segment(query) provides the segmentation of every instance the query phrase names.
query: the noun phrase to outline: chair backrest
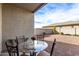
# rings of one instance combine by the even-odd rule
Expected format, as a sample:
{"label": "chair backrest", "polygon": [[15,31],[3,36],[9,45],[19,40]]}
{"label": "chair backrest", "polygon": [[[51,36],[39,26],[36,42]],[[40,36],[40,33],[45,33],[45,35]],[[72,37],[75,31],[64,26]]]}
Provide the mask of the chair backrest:
{"label": "chair backrest", "polygon": [[56,39],[54,39],[54,42],[53,42],[50,54],[50,56],[52,56],[54,49],[54,47],[56,43]]}
{"label": "chair backrest", "polygon": [[7,40],[5,43],[7,50],[9,54],[9,56],[17,56],[15,55],[19,56],[18,45],[16,41],[17,40]]}
{"label": "chair backrest", "polygon": [[16,36],[16,41],[17,39],[18,44],[24,42],[28,40],[29,39],[24,36],[24,35],[22,36]]}
{"label": "chair backrest", "polygon": [[45,33],[46,32],[41,33],[43,34],[37,35],[37,40],[41,40],[44,41]]}

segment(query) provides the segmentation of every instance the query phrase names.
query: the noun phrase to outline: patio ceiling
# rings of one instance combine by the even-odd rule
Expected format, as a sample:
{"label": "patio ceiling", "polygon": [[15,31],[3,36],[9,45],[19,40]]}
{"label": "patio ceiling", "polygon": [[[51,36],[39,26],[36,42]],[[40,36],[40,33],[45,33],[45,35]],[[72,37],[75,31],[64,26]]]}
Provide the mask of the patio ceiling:
{"label": "patio ceiling", "polygon": [[19,7],[23,8],[33,13],[40,9],[40,8],[46,4],[47,3],[15,3],[12,5],[15,5]]}

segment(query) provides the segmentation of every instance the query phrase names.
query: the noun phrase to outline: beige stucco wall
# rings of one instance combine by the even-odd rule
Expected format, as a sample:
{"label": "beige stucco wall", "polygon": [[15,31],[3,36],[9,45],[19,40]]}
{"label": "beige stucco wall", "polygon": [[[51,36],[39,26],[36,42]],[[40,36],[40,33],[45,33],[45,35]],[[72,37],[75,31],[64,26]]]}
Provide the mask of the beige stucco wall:
{"label": "beige stucco wall", "polygon": [[15,36],[20,36],[25,35],[25,36],[30,38],[32,36],[34,32],[34,23],[33,18],[34,20],[33,16],[34,18],[34,14],[30,12],[29,12],[26,10],[15,6],[8,4],[10,5],[6,4],[3,4],[2,9],[2,17],[3,15],[2,20],[2,33],[3,45],[3,49],[4,47],[3,51],[5,49],[4,46],[4,41],[8,39],[13,39],[17,37]]}
{"label": "beige stucco wall", "polygon": [[[76,29],[76,34],[79,35],[79,26],[72,26],[74,27],[70,26],[64,26],[66,27],[61,27],[61,32],[63,32],[65,34],[69,34],[74,35],[75,33],[75,27]],[[59,33],[60,31],[60,27],[57,27],[56,29]]]}
{"label": "beige stucco wall", "polygon": [[0,4],[0,52],[1,54],[2,46],[2,4]]}

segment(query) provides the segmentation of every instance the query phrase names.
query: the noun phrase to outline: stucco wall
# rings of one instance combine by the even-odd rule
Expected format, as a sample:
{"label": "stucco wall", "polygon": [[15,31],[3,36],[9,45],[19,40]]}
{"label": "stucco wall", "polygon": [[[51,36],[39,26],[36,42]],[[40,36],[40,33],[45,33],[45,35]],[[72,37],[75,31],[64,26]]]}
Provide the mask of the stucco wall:
{"label": "stucco wall", "polygon": [[[74,35],[75,33],[75,29],[76,27],[76,34],[79,35],[79,26],[73,26],[75,27],[70,26],[64,26],[66,27],[61,27],[61,32],[63,32],[65,34],[69,34]],[[60,27],[57,27],[56,29],[59,33],[60,31]]]}
{"label": "stucco wall", "polygon": [[2,46],[2,4],[0,4],[0,52],[1,54]]}
{"label": "stucco wall", "polygon": [[16,6],[15,6],[8,4],[3,4],[2,9],[2,17],[3,15],[2,20],[2,32],[3,46],[3,51],[5,49],[4,46],[4,41],[8,39],[14,39],[17,37],[15,36],[20,36],[25,35],[25,36],[30,38],[33,34],[34,32],[34,23],[33,18],[34,20],[33,16],[34,18],[34,14],[30,12],[27,11],[27,10],[19,8]]}

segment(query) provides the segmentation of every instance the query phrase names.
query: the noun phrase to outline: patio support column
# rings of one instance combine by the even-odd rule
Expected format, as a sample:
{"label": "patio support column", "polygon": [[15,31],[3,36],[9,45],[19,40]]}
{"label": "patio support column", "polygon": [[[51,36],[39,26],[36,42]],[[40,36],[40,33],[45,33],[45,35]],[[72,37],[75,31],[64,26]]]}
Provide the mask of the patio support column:
{"label": "patio support column", "polygon": [[61,34],[61,27],[60,25],[59,33]]}
{"label": "patio support column", "polygon": [[72,26],[73,29],[74,27],[74,35],[76,35],[76,27]]}
{"label": "patio support column", "polygon": [[75,36],[76,34],[76,27],[75,29]]}
{"label": "patio support column", "polygon": [[1,55],[2,47],[2,4],[0,2],[0,53]]}
{"label": "patio support column", "polygon": [[[74,26],[72,25],[71,24],[71,28],[74,29]],[[75,34],[75,29],[74,32]],[[72,35],[74,35],[73,33]]]}
{"label": "patio support column", "polygon": [[54,25],[53,30],[54,34],[56,34],[56,27]]}
{"label": "patio support column", "polygon": [[72,26],[73,29],[74,27],[74,35],[76,35],[76,27]]}

